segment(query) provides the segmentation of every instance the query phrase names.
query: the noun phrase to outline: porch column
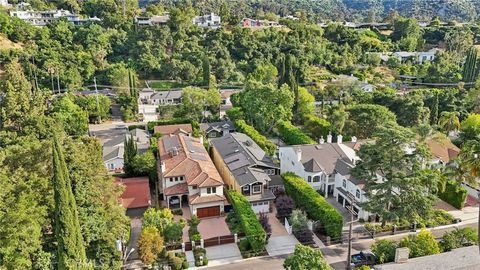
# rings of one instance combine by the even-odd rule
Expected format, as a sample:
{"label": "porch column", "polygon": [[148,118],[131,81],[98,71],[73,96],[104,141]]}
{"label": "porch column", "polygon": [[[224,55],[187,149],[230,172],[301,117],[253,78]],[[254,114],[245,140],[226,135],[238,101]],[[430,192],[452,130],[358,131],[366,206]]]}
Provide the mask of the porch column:
{"label": "porch column", "polygon": [[343,202],[342,203],[344,208],[345,208],[345,204],[346,198],[342,195],[338,194],[343,197]]}
{"label": "porch column", "polygon": [[171,208],[169,206],[169,196],[165,196],[167,204],[167,208]]}

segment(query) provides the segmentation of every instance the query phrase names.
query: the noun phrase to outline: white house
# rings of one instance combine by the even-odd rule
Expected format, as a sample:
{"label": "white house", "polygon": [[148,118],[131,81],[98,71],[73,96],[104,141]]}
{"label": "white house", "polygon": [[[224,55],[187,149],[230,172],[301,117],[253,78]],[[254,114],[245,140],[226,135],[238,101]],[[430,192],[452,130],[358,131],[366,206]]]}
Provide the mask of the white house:
{"label": "white house", "polygon": [[402,63],[408,60],[412,60],[415,63],[423,64],[424,62],[429,61],[434,61],[437,53],[439,50],[435,48],[425,52],[403,52],[405,51],[399,52],[395,52],[391,54],[391,56],[396,58]]}
{"label": "white house", "polygon": [[175,208],[188,205],[192,215],[196,215],[200,218],[218,216],[223,212],[226,199],[223,192],[223,187],[224,183],[221,177],[201,141],[201,140],[181,134],[164,136],[158,141],[159,155],[158,174],[160,187],[160,191],[166,203],[166,207]]}
{"label": "white house", "polygon": [[156,91],[150,88],[145,88],[139,92],[138,105],[138,111],[143,117],[143,122],[146,122],[158,120],[159,115],[158,110],[159,106],[168,105],[176,105],[181,104],[183,91],[181,90]]}
{"label": "white house", "polygon": [[148,149],[150,145],[150,137],[147,131],[140,129],[134,129],[125,134],[117,136],[105,142],[102,147],[103,151],[103,160],[106,167],[108,171],[113,172],[123,171],[124,161],[124,145],[126,140],[133,138],[136,144],[138,153],[141,154],[145,153]]}
{"label": "white house", "polygon": [[170,19],[170,16],[168,12],[167,12],[162,15],[158,15],[150,17],[135,17],[135,25],[138,27],[159,26],[162,26],[167,25]]}
{"label": "white house", "polygon": [[67,10],[60,9],[60,10],[35,11],[31,10],[19,10],[11,11],[9,16],[16,17],[29,23],[35,26],[44,26],[50,23],[57,21],[61,19],[65,19],[75,25],[81,25],[94,22],[100,22],[101,20],[97,17],[82,19],[78,14],[74,14]]}
{"label": "white house", "polygon": [[0,0],[0,6],[7,7],[11,7],[11,6],[8,2],[8,0]]}
{"label": "white house", "polygon": [[221,25],[221,17],[213,13],[209,13],[211,14],[201,16],[197,16],[193,18],[193,24],[198,26],[201,27],[215,29],[219,28]]}

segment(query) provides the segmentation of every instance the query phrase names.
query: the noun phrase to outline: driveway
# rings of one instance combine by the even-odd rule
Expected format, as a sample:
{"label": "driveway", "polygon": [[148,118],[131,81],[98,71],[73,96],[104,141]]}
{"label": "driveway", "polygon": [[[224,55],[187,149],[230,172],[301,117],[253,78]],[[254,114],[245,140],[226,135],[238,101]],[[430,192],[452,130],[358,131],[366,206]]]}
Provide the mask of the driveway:
{"label": "driveway", "polygon": [[271,212],[273,213],[268,213],[269,221],[272,231],[272,237],[277,236],[281,236],[288,235],[284,225],[277,219],[275,215],[276,215],[275,212]]}
{"label": "driveway", "polygon": [[214,218],[209,218],[201,219],[201,221],[199,225],[198,226],[198,230],[203,239],[208,239],[214,237],[222,236],[227,235],[231,235],[231,233],[225,221],[225,217],[212,217]]}
{"label": "driveway", "polygon": [[240,260],[242,260],[241,254],[237,244],[233,243],[231,244],[227,244],[209,247],[206,247],[206,254],[209,261],[209,266],[213,266],[227,264]]}
{"label": "driveway", "polygon": [[267,251],[270,256],[277,256],[281,255],[290,254],[294,252],[295,246],[299,243],[297,239],[292,235],[288,235],[278,236],[273,236],[269,238],[266,248]]}
{"label": "driveway", "polygon": [[122,121],[116,121],[114,122],[108,122],[100,124],[90,124],[89,127],[89,131],[90,135],[96,137],[103,143],[118,136],[123,135],[125,134],[127,130],[125,129],[117,129],[116,126],[119,125],[124,125],[128,126],[133,125],[138,125],[142,124],[145,125],[145,123],[139,122],[126,123]]}

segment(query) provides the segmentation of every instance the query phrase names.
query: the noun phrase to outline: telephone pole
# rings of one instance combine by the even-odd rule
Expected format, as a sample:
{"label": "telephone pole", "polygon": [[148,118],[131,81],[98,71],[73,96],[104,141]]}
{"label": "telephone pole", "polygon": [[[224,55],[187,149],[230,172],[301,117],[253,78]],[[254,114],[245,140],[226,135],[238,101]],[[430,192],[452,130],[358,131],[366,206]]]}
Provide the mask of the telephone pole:
{"label": "telephone pole", "polygon": [[347,195],[351,202],[348,208],[347,208],[350,214],[349,228],[348,243],[347,263],[346,270],[352,270],[351,263],[352,242],[352,238],[353,224],[356,220],[354,220],[354,215],[358,214],[354,212],[354,208],[353,206],[356,201],[355,197],[350,193],[347,194],[349,195]]}
{"label": "telephone pole", "polygon": [[101,122],[101,118],[99,106],[98,92],[96,80],[96,77],[94,77],[94,84],[96,96],[96,99],[97,113],[99,125]]}

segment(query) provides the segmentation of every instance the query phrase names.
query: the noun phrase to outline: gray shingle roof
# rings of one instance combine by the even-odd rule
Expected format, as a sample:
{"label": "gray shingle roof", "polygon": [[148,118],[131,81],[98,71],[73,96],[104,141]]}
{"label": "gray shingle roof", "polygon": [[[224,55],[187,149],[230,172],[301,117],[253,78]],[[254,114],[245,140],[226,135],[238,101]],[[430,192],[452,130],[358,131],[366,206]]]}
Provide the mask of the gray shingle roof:
{"label": "gray shingle roof", "polygon": [[241,133],[231,133],[219,138],[211,139],[211,144],[218,152],[233,175],[240,186],[257,182],[265,183],[266,181],[270,181],[270,177],[264,172],[262,168],[272,168],[277,169],[278,167],[264,151],[246,135]]}
{"label": "gray shingle roof", "polygon": [[124,152],[124,147],[122,146],[118,147],[113,147],[103,148],[103,160],[106,161],[117,158],[123,158]]}
{"label": "gray shingle roof", "polygon": [[213,130],[220,132],[220,131],[224,130],[233,131],[235,130],[235,126],[233,122],[231,121],[219,121],[221,122],[205,123],[201,123],[200,125],[200,129],[205,132],[207,133]]}
{"label": "gray shingle roof", "polygon": [[155,91],[150,98],[153,99],[179,99],[182,97],[183,91],[184,90],[172,90],[168,91]]}
{"label": "gray shingle roof", "polygon": [[332,174],[335,170],[336,164],[339,159],[343,159],[347,162],[351,163],[348,156],[344,152],[337,143],[323,143],[325,144],[309,145],[305,145],[293,146],[301,149],[302,153],[301,161],[306,171],[311,172],[318,172],[323,171],[328,174]]}

